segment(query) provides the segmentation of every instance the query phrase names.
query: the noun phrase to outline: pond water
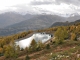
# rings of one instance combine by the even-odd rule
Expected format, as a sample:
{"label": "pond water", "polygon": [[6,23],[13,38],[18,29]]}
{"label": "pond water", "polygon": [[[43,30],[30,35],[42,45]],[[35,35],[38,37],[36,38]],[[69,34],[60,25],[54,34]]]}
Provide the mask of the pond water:
{"label": "pond water", "polygon": [[14,42],[17,43],[15,44],[20,46],[18,47],[25,49],[27,47],[29,47],[33,39],[37,42],[40,40],[41,42],[42,40],[42,44],[43,43],[49,40],[50,38],[51,40],[51,35],[50,34],[42,33],[36,33],[31,36],[31,37],[18,41]]}

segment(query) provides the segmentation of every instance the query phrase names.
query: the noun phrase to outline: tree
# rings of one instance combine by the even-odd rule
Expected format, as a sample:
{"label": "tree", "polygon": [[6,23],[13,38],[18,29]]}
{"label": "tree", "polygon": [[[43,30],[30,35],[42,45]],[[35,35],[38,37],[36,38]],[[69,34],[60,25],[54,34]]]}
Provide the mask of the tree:
{"label": "tree", "polygon": [[77,34],[73,33],[71,35],[71,40],[76,40],[76,35]]}
{"label": "tree", "polygon": [[36,51],[37,43],[34,39],[33,39],[30,45],[29,50],[31,52]]}
{"label": "tree", "polygon": [[66,29],[61,27],[60,26],[54,34],[55,38],[56,36],[56,43],[60,44],[63,43],[64,39],[68,37],[68,34]]}
{"label": "tree", "polygon": [[27,54],[25,60],[30,60],[30,58]]}
{"label": "tree", "polygon": [[70,27],[70,31],[74,31],[75,30],[75,26],[73,25],[71,26]]}
{"label": "tree", "polygon": [[17,54],[13,47],[12,48],[9,44],[9,46],[7,46],[5,50],[4,55],[6,58],[16,58],[17,56]]}
{"label": "tree", "polygon": [[3,48],[0,48],[0,56],[4,55],[3,54]]}
{"label": "tree", "polygon": [[66,39],[68,38],[68,32],[66,28],[64,28],[63,31],[63,38]]}
{"label": "tree", "polygon": [[19,44],[16,48],[16,49],[19,53],[20,49]]}
{"label": "tree", "polygon": [[3,48],[0,48],[0,53],[3,53]]}
{"label": "tree", "polygon": [[7,58],[16,58],[17,56],[16,46],[15,45],[14,40],[12,40],[9,46],[8,44],[5,48],[4,56]]}
{"label": "tree", "polygon": [[36,41],[33,39],[30,45],[32,46],[36,45]]}
{"label": "tree", "polygon": [[37,51],[43,49],[44,47],[44,45],[41,40],[39,40],[37,46]]}
{"label": "tree", "polygon": [[46,49],[50,49],[50,45],[48,43],[46,46]]}

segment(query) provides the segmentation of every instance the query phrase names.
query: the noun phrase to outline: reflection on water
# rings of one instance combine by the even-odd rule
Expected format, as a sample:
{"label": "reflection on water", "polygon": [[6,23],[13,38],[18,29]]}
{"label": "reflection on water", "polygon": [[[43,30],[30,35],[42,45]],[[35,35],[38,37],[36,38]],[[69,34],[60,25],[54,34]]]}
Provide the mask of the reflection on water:
{"label": "reflection on water", "polygon": [[25,48],[30,46],[30,44],[33,39],[37,42],[40,40],[41,42],[42,40],[42,44],[43,43],[47,41],[51,38],[51,35],[50,34],[42,33],[36,33],[34,34],[30,37],[19,41],[15,42],[17,46],[18,44],[20,47],[21,48],[25,49]]}

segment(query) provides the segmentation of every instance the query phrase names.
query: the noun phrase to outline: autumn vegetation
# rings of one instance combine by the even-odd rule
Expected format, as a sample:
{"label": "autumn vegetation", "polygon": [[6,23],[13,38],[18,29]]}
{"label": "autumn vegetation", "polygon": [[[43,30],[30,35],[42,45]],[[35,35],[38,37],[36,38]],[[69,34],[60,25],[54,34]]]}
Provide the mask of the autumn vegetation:
{"label": "autumn vegetation", "polygon": [[[63,26],[53,27],[41,30],[33,31],[24,32],[9,36],[1,37],[0,38],[0,57],[5,56],[3,57],[7,60],[19,60],[18,57],[25,55],[27,56],[23,59],[26,60],[30,60],[30,59],[29,55],[33,53],[38,52],[44,50],[45,51],[46,49],[46,52],[50,50],[51,49],[56,48],[58,46],[62,46],[62,47],[70,45],[69,46],[71,45],[69,44],[78,45],[76,48],[77,50],[80,46],[79,41],[80,43],[79,39],[80,41],[79,37],[80,39],[80,23],[76,23],[76,24],[68,26]],[[48,44],[45,43],[44,45],[41,41],[37,42],[33,39],[31,43],[30,47],[26,47],[25,49],[20,49],[20,47],[15,45],[14,41],[15,43],[15,41],[25,37],[29,34],[34,32],[44,32],[48,33],[53,34],[53,37],[51,38],[51,42]],[[60,55],[63,54],[66,56],[68,56],[66,54],[70,55],[69,54],[70,51],[70,53],[74,50],[67,50],[69,51],[65,51],[61,53],[54,53],[56,54],[50,56],[49,58],[52,59],[53,58],[54,60],[55,56],[56,58],[58,54]],[[70,40],[70,44],[66,42],[69,42]],[[73,42],[75,42],[76,40],[77,44]],[[72,56],[71,54],[70,56]],[[66,53],[67,52],[69,53]]]}

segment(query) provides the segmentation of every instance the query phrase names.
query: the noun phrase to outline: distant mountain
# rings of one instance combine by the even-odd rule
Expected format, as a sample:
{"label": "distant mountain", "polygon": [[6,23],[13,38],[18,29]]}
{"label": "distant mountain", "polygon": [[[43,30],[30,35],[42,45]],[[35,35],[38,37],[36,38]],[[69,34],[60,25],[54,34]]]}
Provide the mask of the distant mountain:
{"label": "distant mountain", "polygon": [[0,35],[4,35],[13,34],[23,31],[33,30],[42,29],[50,27],[53,23],[54,22],[56,22],[61,21],[61,22],[66,20],[64,19],[66,18],[55,15],[36,15],[35,17],[28,19],[19,23],[14,24],[7,27],[3,29],[0,29]]}
{"label": "distant mountain", "polygon": [[76,23],[79,23],[80,21],[80,19],[73,22],[67,22],[69,21],[63,22],[59,22],[53,23],[51,27],[58,26],[65,26],[72,25]]}
{"label": "distant mountain", "polygon": [[80,19],[80,15],[76,15],[74,16],[69,17],[68,16],[67,21],[72,22]]}
{"label": "distant mountain", "polygon": [[[49,20],[50,21],[51,19],[54,20],[54,21],[51,22],[52,23],[52,22],[60,22],[59,18],[62,19],[63,21],[68,20],[68,21],[75,21],[75,20],[80,19],[80,15],[75,15],[73,14],[74,16],[70,16],[70,17],[61,17],[61,15],[59,16],[58,15],[42,14],[41,15],[33,14],[34,15],[28,13],[28,14],[25,15],[21,15],[22,14],[16,13],[16,12],[6,12],[6,13],[0,14],[0,28],[4,28],[4,27],[10,26],[10,25],[13,25],[17,23],[23,22],[22,21],[28,20],[31,19],[30,22],[31,22],[32,19],[31,18],[33,17],[33,19],[37,20],[36,19],[41,19],[42,20],[43,19],[45,21],[44,19],[46,19],[47,16],[47,20]],[[52,17],[50,18],[50,16]],[[44,16],[42,17],[42,16]],[[44,17],[44,18],[43,17]],[[47,22],[47,21],[46,21]]]}
{"label": "distant mountain", "polygon": [[22,21],[26,20],[34,16],[29,14],[23,15],[16,13],[12,12],[8,12],[6,13],[0,14],[0,28],[3,28],[10,25],[21,22]]}
{"label": "distant mountain", "polygon": [[18,28],[19,26],[19,28],[23,27],[21,28],[26,27],[30,29],[32,29],[39,28],[37,29],[41,28],[45,28],[51,26],[51,25],[54,21],[55,22],[61,21],[59,22],[64,21],[66,21],[64,17],[56,16],[58,15],[36,15],[36,16],[30,19],[23,21],[19,23],[8,26],[7,28]]}
{"label": "distant mountain", "polygon": [[[14,34],[19,32],[31,30],[35,30],[47,28],[51,26],[51,24],[52,26],[54,22],[55,24],[56,25],[55,21],[56,22],[60,22],[58,23],[57,24],[59,25],[64,24],[62,25],[66,25],[66,23],[69,24],[67,23],[75,21],[79,19],[80,19],[80,15],[77,15],[69,17],[63,17],[56,15],[48,15],[50,14],[46,15],[48,14],[37,15],[25,14],[27,15],[22,15],[15,13],[10,12],[2,14],[0,16],[0,35],[7,35]],[[70,22],[65,22],[68,21]],[[64,21],[65,23],[63,23]]]}

